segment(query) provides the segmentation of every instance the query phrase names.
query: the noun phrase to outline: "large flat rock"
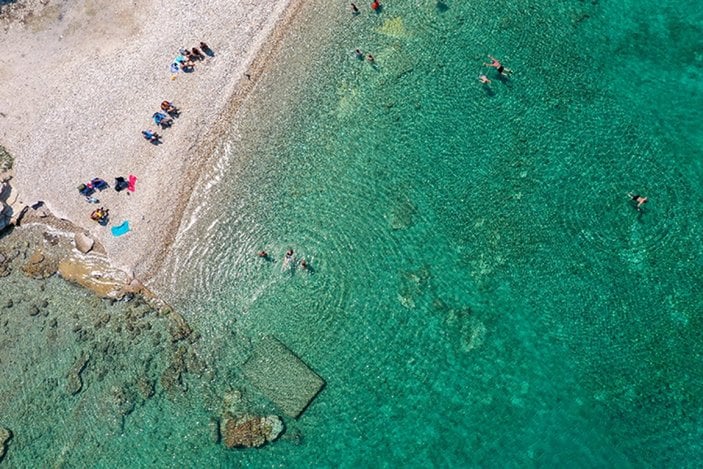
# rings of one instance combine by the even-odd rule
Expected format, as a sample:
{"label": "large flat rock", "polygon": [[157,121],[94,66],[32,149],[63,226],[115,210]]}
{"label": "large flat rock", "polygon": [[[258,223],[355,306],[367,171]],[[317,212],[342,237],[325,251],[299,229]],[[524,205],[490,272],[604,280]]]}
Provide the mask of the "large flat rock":
{"label": "large flat rock", "polygon": [[325,382],[281,342],[272,336],[266,336],[254,346],[253,354],[243,366],[243,373],[247,380],[279,407],[287,416],[297,418],[321,390]]}

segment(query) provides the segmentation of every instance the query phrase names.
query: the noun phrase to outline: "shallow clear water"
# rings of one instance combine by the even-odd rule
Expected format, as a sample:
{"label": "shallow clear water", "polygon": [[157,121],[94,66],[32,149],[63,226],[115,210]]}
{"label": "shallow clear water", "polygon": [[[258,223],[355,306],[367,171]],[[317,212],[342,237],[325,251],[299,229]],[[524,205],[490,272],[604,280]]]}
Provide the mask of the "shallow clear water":
{"label": "shallow clear water", "polygon": [[[275,68],[267,73],[242,111],[198,188],[163,281],[176,306],[204,336],[197,346],[215,372],[175,401],[159,394],[125,418],[124,435],[105,448],[84,448],[99,464],[345,466],[594,466],[687,465],[702,458],[703,381],[701,327],[703,268],[701,241],[701,95],[703,14],[695,2],[680,0],[664,5],[648,2],[443,2],[387,2],[379,15],[365,10],[357,18],[321,2],[310,3],[284,43]],[[326,387],[298,421],[287,421],[289,437],[257,451],[227,451],[206,441],[208,417],[217,414],[217,398],[229,385],[256,395],[238,374],[251,347],[264,333],[276,335],[328,382]],[[283,254],[290,248],[312,265],[312,271],[281,269]],[[507,81],[481,65],[489,52],[515,71]],[[629,202],[627,192],[641,193],[651,199],[640,214]],[[353,57],[357,47],[376,56],[375,66]],[[480,72],[493,79],[488,88],[477,83]],[[272,262],[255,257],[259,249],[270,252]],[[266,401],[256,402],[261,410],[275,410]]]}

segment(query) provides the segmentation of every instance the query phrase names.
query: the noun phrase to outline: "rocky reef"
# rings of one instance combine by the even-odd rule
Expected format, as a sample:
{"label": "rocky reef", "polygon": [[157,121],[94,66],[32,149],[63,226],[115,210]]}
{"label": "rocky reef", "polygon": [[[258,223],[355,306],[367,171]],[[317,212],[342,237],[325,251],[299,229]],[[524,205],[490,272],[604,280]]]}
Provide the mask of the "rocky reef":
{"label": "rocky reef", "polygon": [[0,463],[3,459],[7,448],[7,444],[12,437],[12,432],[8,429],[0,426]]}
{"label": "rocky reef", "polygon": [[239,417],[235,417],[230,414],[226,414],[222,419],[220,425],[220,431],[224,446],[228,448],[244,448],[259,447],[278,438],[284,429],[283,421],[279,417],[272,415],[262,417],[260,416],[244,415]]}

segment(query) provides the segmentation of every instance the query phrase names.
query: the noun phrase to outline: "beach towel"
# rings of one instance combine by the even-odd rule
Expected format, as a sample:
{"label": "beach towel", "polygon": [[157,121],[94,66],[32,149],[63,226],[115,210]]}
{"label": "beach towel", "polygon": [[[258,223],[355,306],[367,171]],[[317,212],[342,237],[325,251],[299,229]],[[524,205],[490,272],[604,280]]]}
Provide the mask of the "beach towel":
{"label": "beach towel", "polygon": [[133,175],[129,175],[129,181],[127,189],[128,191],[133,192],[135,191],[135,186],[137,179],[137,177]]}
{"label": "beach towel", "polygon": [[117,226],[113,226],[111,229],[113,236],[118,237],[123,235],[130,231],[130,229],[128,221],[124,221],[123,223]]}

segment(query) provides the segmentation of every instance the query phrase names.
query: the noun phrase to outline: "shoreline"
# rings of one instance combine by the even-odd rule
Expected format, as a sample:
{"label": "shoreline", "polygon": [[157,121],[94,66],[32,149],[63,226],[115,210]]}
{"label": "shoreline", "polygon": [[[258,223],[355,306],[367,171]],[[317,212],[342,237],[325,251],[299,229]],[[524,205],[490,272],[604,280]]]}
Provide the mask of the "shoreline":
{"label": "shoreline", "polygon": [[[148,54],[138,56],[139,64],[130,67],[146,66],[148,73],[135,76],[133,82],[108,80],[108,87],[117,84],[111,93],[132,98],[128,103],[143,106],[142,99],[129,92],[141,85],[152,86],[150,94],[162,96],[174,101],[184,112],[172,128],[161,132],[165,144],[154,147],[143,141],[136,128],[147,127],[148,113],[133,119],[135,130],[126,136],[122,126],[105,119],[105,109],[113,109],[114,96],[107,96],[98,89],[89,92],[87,114],[73,110],[71,88],[80,89],[84,77],[76,76],[72,83],[52,83],[46,88],[23,85],[27,72],[36,72],[83,52],[70,45],[51,52],[51,61],[42,68],[31,60],[0,73],[6,82],[0,93],[0,107],[3,103],[13,110],[0,109],[0,141],[15,158],[14,176],[11,182],[15,194],[13,208],[16,216],[25,207],[41,201],[56,218],[68,221],[78,229],[88,232],[104,249],[111,264],[148,285],[159,274],[182,223],[193,189],[212,160],[213,151],[242,104],[266,70],[270,58],[303,5],[299,0],[270,1],[262,10],[246,10],[239,14],[259,14],[254,19],[247,15],[249,29],[239,23],[237,16],[227,20],[247,40],[243,55],[232,53],[241,38],[230,38],[226,31],[218,31],[215,42],[207,36],[202,37],[215,49],[215,56],[197,64],[194,73],[179,73],[175,80],[169,80],[167,66],[171,54],[158,43],[162,56],[158,67],[149,61]],[[108,189],[103,202],[111,209],[112,225],[128,218],[133,232],[121,238],[112,238],[107,228],[96,226],[86,215],[92,208],[73,193],[77,184],[93,175],[111,182],[110,172],[114,175],[136,174],[139,179],[136,192],[129,198]],[[34,41],[40,44],[53,34],[70,29],[64,23],[89,21],[90,11],[78,11],[87,4],[76,6],[71,12],[57,13],[58,6],[49,3],[37,14],[16,21],[5,27],[4,35],[11,41],[35,34]],[[152,20],[146,5],[141,14],[134,14],[136,36],[145,35]],[[101,140],[76,143],[76,135],[92,134],[96,123],[102,122]],[[41,96],[60,87],[67,88],[69,92],[52,97],[52,108],[47,110]],[[213,7],[201,22],[205,24],[227,15]],[[103,51],[97,53],[97,60],[109,70],[114,55],[106,56]],[[41,131],[41,139],[35,139],[33,133],[25,133],[28,121]],[[230,7],[222,0],[224,11],[250,7],[242,2]],[[80,58],[71,64],[79,68],[86,63]],[[180,13],[159,11],[161,18]],[[44,18],[44,29],[38,29],[37,18]],[[200,101],[203,94],[210,98],[206,104]],[[37,115],[39,122],[31,122],[31,115]],[[179,31],[171,31],[170,37],[179,36]],[[132,55],[118,50],[119,57]],[[176,26],[188,26],[188,22],[180,21]],[[91,72],[99,75],[100,66]],[[126,154],[112,158],[118,151]],[[133,115],[128,108],[122,114]],[[18,89],[24,90],[10,99]],[[56,16],[52,24],[50,12]]]}
{"label": "shoreline", "polygon": [[206,136],[205,141],[196,151],[200,164],[191,168],[191,172],[183,180],[189,182],[187,194],[180,199],[176,208],[177,212],[172,219],[173,229],[168,229],[169,235],[161,249],[160,253],[154,256],[151,269],[146,272],[145,276],[147,281],[157,277],[162,269],[181,226],[185,218],[185,213],[191,199],[192,189],[200,180],[206,169],[213,161],[215,148],[221,142],[220,138],[232,120],[239,112],[242,105],[257,85],[259,77],[264,73],[269,66],[271,57],[280,45],[291,24],[301,11],[304,3],[302,0],[285,0],[287,5],[264,43],[255,51],[253,60],[248,67],[248,77],[241,77],[235,83],[231,94],[226,105],[219,114],[212,128]]}

